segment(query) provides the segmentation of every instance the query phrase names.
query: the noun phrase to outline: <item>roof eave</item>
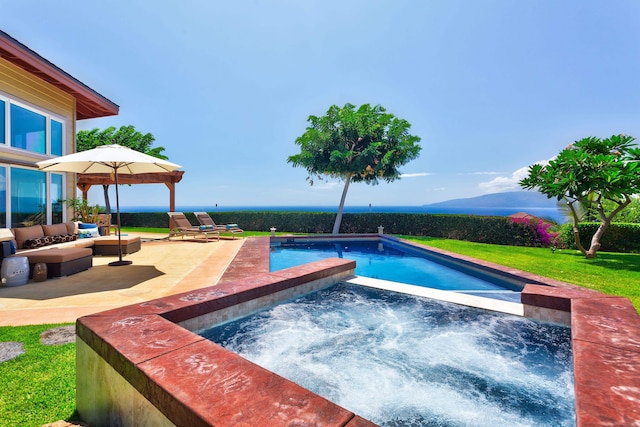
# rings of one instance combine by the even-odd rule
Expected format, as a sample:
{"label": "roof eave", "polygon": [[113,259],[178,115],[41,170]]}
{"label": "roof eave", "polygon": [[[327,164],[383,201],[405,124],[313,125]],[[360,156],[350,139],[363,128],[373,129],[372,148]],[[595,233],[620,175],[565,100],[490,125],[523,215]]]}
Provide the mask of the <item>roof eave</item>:
{"label": "roof eave", "polygon": [[81,120],[116,115],[119,111],[119,106],[78,80],[4,32],[0,30],[0,57],[1,57],[28,72],[68,93],[76,99],[76,119]]}

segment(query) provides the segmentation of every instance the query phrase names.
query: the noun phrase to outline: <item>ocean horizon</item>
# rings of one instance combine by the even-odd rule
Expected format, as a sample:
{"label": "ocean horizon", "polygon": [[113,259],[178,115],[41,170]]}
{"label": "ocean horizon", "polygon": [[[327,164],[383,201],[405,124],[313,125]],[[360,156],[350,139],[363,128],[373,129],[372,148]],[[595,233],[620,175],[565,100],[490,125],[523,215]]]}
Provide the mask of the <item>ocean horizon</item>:
{"label": "ocean horizon", "polygon": [[[409,213],[418,214],[422,213],[429,214],[458,214],[488,216],[507,216],[519,212],[525,212],[537,217],[551,219],[559,223],[563,223],[567,220],[558,208],[512,207],[485,207],[451,208],[423,206],[345,206],[344,213]],[[211,213],[220,212],[249,211],[269,211],[318,212],[337,213],[337,206],[227,206],[219,205],[215,206],[203,205],[176,205],[176,211],[183,212],[190,212],[203,211]],[[121,206],[121,212],[132,213],[157,212],[168,212],[168,206]]]}

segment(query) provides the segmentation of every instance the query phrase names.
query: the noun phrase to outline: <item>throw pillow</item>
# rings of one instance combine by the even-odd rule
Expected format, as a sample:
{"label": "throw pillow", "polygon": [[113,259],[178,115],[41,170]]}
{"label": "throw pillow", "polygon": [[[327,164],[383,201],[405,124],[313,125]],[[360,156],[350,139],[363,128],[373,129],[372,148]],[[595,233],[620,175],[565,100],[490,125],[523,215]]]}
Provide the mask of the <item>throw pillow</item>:
{"label": "throw pillow", "polygon": [[75,234],[63,234],[65,235],[60,235],[61,239],[61,242],[68,242],[77,240],[78,236]]}
{"label": "throw pillow", "polygon": [[87,229],[79,229],[78,232],[78,237],[81,239],[86,238],[90,238],[91,236],[91,230]]}
{"label": "throw pillow", "polygon": [[97,227],[93,228],[87,229],[79,229],[78,232],[78,237],[82,239],[83,238],[88,238],[99,237],[99,232]]}
{"label": "throw pillow", "polygon": [[27,249],[33,249],[38,248],[44,246],[44,242],[42,238],[37,238],[35,239],[30,239],[25,241],[24,244],[24,248]]}
{"label": "throw pillow", "polygon": [[89,223],[78,223],[79,229],[97,229],[97,224]]}

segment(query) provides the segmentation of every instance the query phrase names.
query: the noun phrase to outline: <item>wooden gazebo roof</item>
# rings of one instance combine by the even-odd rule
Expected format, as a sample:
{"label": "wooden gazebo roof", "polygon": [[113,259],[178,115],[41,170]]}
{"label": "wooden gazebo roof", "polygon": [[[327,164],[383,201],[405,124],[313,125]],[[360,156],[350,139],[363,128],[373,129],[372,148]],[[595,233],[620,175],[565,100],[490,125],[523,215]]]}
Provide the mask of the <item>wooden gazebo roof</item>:
{"label": "wooden gazebo roof", "polygon": [[[184,171],[138,174],[118,174],[118,180],[119,184],[146,184],[163,183],[170,189],[170,194],[169,211],[175,211],[175,184],[181,181]],[[110,174],[78,174],[77,182],[77,186],[82,192],[83,199],[87,200],[89,188],[94,185],[115,185],[114,175]]]}

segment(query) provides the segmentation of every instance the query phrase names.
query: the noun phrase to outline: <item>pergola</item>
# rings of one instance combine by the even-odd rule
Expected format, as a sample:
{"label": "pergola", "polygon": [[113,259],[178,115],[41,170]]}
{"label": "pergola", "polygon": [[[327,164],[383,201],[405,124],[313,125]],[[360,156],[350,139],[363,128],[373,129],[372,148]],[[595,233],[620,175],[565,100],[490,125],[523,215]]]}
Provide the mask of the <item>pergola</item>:
{"label": "pergola", "polygon": [[[168,187],[170,192],[169,207],[169,211],[175,211],[175,184],[181,181],[184,171],[175,171],[171,172],[152,173],[136,174],[118,174],[118,180],[119,184],[148,184],[163,183]],[[94,185],[115,185],[114,176],[111,174],[78,174],[77,183],[77,187],[81,190],[83,199],[87,200],[89,189]]]}

